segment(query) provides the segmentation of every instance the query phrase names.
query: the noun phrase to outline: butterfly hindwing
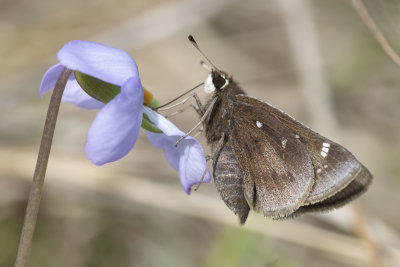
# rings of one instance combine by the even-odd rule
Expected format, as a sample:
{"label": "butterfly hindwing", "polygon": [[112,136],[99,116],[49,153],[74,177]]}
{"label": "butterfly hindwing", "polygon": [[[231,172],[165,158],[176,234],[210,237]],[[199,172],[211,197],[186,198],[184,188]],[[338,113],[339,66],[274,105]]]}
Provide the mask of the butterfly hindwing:
{"label": "butterfly hindwing", "polygon": [[359,196],[367,190],[372,181],[372,176],[366,167],[362,165],[360,171],[355,175],[356,177],[344,188],[332,196],[320,202],[303,206],[290,215],[290,217],[295,217],[304,213],[310,212],[323,211],[328,211],[332,209],[341,207],[353,200]]}

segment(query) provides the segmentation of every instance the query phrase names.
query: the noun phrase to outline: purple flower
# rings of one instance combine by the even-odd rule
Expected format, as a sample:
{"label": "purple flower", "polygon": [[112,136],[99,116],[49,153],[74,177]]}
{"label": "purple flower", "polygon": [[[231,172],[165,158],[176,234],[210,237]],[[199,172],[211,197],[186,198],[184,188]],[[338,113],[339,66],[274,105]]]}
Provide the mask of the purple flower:
{"label": "purple flower", "polygon": [[[143,105],[144,95],[136,63],[128,53],[119,49],[88,41],[70,41],[58,53],[59,63],[48,69],[43,78],[40,89],[40,96],[54,87],[58,77],[64,67],[85,74],[121,88],[121,92],[106,104],[91,97],[79,85],[73,73],[66,86],[63,96],[62,101],[69,102],[86,109],[100,109],[88,132],[85,148],[86,155],[94,164],[99,165],[115,161],[125,156],[135,145],[141,126],[144,112],[153,124],[164,133],[155,133],[147,131],[147,135],[150,141],[155,147],[164,149],[165,156],[172,167],[179,171],[181,183],[184,190],[189,194],[191,186],[199,182],[207,166],[201,145],[193,138],[189,136],[182,140],[176,148],[174,145],[177,139],[184,134],[174,124],[158,113]],[[203,182],[210,182],[210,175],[208,171]]]}

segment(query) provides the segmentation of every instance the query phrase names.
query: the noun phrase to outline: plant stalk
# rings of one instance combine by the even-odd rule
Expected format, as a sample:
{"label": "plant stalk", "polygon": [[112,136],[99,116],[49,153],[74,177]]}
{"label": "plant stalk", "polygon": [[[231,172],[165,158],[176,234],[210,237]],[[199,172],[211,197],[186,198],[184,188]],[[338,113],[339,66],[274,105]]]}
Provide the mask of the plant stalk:
{"label": "plant stalk", "polygon": [[47,114],[40,146],[35,170],[30,190],[25,217],[20,239],[15,265],[15,267],[26,267],[27,265],[30,252],[32,245],[32,241],[35,228],[40,205],[41,196],[50,152],[56,123],[61,100],[68,79],[72,71],[64,67],[57,81],[52,94]]}

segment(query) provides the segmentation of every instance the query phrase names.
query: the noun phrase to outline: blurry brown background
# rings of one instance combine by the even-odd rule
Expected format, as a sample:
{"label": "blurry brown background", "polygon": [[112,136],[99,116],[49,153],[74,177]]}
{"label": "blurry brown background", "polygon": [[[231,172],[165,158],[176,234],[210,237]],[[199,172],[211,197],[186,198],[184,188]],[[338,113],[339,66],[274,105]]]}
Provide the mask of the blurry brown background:
{"label": "blurry brown background", "polygon": [[[309,1],[250,0],[246,1],[179,0],[55,1],[1,0],[0,5],[0,117],[0,266],[13,266],[28,193],[50,94],[40,99],[38,93],[41,78],[46,69],[57,62],[56,54],[65,42],[76,39],[95,41],[127,50],[138,63],[143,85],[164,103],[204,80],[207,73],[198,63],[202,58],[187,40],[187,34],[193,34],[203,50],[217,66],[233,75],[249,94],[265,100],[311,126],[322,134],[345,145],[369,168],[375,178],[371,189],[354,204],[331,213],[304,217],[288,221],[272,221],[252,212],[245,227],[238,227],[237,219],[223,203],[211,182],[202,186],[188,197],[180,187],[178,174],[167,163],[162,152],[151,146],[143,131],[134,149],[120,161],[98,167],[86,159],[83,149],[87,131],[96,113],[65,104],[61,105],[33,247],[30,266],[400,266],[400,151],[400,69],[387,57],[347,0]],[[364,3],[396,51],[400,53],[400,10],[397,1],[370,1]],[[188,131],[198,120],[196,113],[189,110],[171,119],[184,131]]]}

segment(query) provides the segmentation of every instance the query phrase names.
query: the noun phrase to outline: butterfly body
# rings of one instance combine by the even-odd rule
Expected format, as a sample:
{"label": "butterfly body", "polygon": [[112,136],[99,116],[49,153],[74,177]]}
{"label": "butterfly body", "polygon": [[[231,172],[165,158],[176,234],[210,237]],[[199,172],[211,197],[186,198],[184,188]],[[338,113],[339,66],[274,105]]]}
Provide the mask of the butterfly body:
{"label": "butterfly body", "polygon": [[205,88],[206,92],[212,93],[211,99],[201,112],[207,113],[204,119],[204,125],[206,138],[212,149],[213,172],[216,188],[226,204],[239,218],[241,225],[245,222],[251,209],[273,218],[285,218],[311,211],[329,210],[343,205],[364,192],[372,181],[372,177],[368,170],[345,148],[318,134],[288,115],[267,103],[246,95],[237,83],[227,74],[219,70],[212,70],[205,82]]}
{"label": "butterfly body", "polygon": [[[216,98],[216,101],[212,108],[210,115],[206,118],[205,125],[205,130],[207,141],[210,143],[214,143],[219,141],[223,134],[228,135],[232,130],[232,123],[235,101],[236,103],[236,96],[244,94],[246,93],[233,81],[231,77],[224,73],[224,77],[226,77],[227,81],[227,86],[223,87],[225,80],[221,87],[217,90],[213,89],[207,89],[214,92],[212,98]],[[208,83],[212,82],[209,77],[212,79],[217,79],[218,75],[215,71],[208,76],[206,86],[211,87],[216,85]],[[206,110],[209,106],[211,102],[209,101],[203,110]],[[214,74],[214,78],[212,77]]]}

